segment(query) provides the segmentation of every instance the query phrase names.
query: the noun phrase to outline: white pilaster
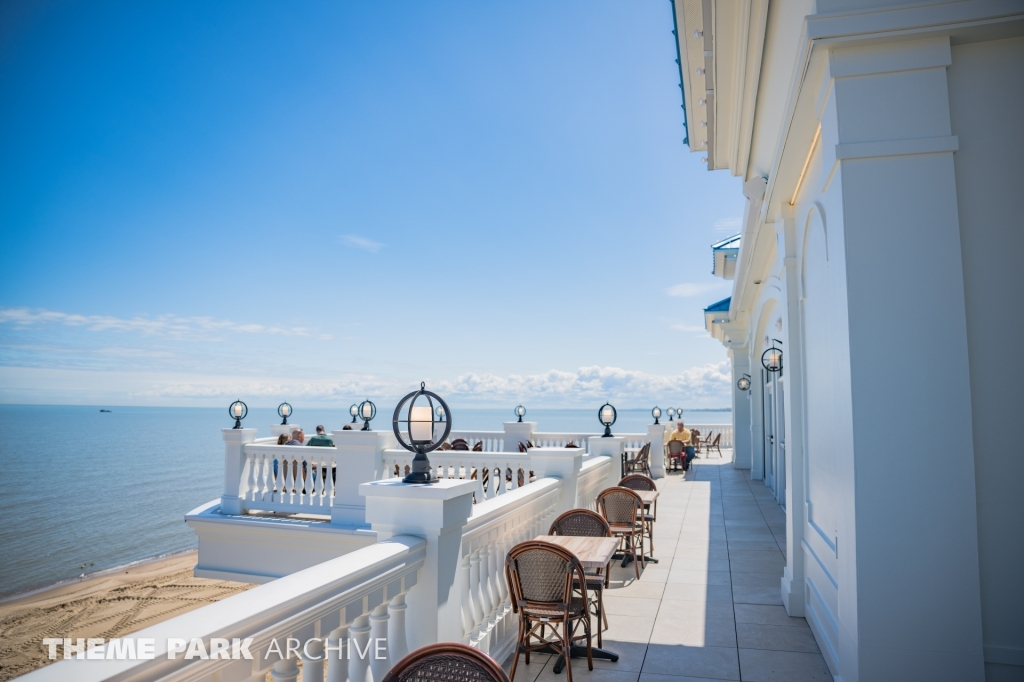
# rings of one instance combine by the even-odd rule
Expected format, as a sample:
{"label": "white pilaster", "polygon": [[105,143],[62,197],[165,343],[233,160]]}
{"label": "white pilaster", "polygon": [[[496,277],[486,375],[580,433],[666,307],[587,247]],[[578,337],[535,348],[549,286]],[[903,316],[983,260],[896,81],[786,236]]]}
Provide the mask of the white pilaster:
{"label": "white pilaster", "polygon": [[381,474],[383,449],[395,447],[396,441],[391,431],[373,431],[337,430],[332,432],[336,453],[337,474],[335,484],[335,496],[331,511],[331,523],[335,525],[360,526],[367,524],[365,516],[365,499],[360,493],[359,484],[380,479]]}
{"label": "white pilaster", "polygon": [[751,401],[751,393],[749,389],[745,391],[739,389],[736,384],[745,374],[750,377],[751,387],[757,379],[752,375],[749,348],[745,346],[733,346],[729,352],[731,357],[733,370],[732,379],[733,450],[733,469],[750,469],[752,462]]}
{"label": "white pilaster", "polygon": [[537,424],[534,422],[504,422],[504,451],[509,452],[519,452],[518,443],[525,443],[531,440]]}
{"label": "white pilaster", "polygon": [[224,485],[221,500],[221,512],[227,514],[241,514],[244,510],[244,496],[247,491],[245,482],[248,478],[244,449],[245,444],[255,441],[257,430],[253,428],[243,428],[241,429],[221,429],[225,446],[224,471]]}
{"label": "white pilaster", "polygon": [[622,477],[622,457],[625,441],[624,437],[611,437],[607,438],[594,436],[588,439],[588,445],[589,455],[598,456],[606,455],[612,458],[611,466],[608,471],[608,476],[604,488],[617,486]]}
{"label": "white pilaster", "polygon": [[427,544],[425,561],[416,585],[407,595],[409,646],[414,650],[424,645],[441,641],[463,641],[461,594],[456,585],[463,528],[472,513],[473,497],[478,482],[469,480],[443,479],[431,485],[411,485],[390,479],[360,484],[359,490],[366,500],[366,519],[381,541],[396,535],[411,535],[424,538]]}
{"label": "white pilaster", "polygon": [[647,426],[650,445],[650,465],[652,477],[656,479],[664,478],[667,474],[665,462],[665,456],[664,437],[666,426],[663,424],[651,424]]}
{"label": "white pilaster", "polygon": [[537,479],[548,477],[559,478],[562,482],[559,502],[555,514],[557,515],[576,507],[577,483],[584,452],[581,448],[533,448],[529,450],[530,460],[530,467],[533,471]]}

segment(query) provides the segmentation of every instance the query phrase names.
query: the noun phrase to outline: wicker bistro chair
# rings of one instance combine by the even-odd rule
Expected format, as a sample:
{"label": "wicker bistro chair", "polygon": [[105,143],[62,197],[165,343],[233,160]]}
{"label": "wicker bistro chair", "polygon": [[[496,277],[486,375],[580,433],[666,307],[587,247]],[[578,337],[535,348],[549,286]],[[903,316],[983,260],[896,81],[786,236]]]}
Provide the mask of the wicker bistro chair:
{"label": "wicker bistro chair", "polygon": [[468,442],[465,439],[459,438],[453,440],[451,444],[451,449],[457,451],[469,451],[470,449]]}
{"label": "wicker bistro chair", "polygon": [[[590,619],[586,575],[578,559],[570,552],[559,546],[541,541],[527,541],[514,546],[507,555],[505,565],[507,583],[511,593],[512,608],[519,616],[518,642],[509,677],[513,681],[520,653],[525,654],[528,665],[531,651],[556,650],[565,660],[566,682],[572,682],[571,661],[571,647],[574,640],[585,639],[589,671],[593,669]],[[583,634],[575,634],[581,624]],[[545,636],[546,630],[550,630],[551,638]]]}
{"label": "wicker bistro chair", "polygon": [[509,679],[500,665],[486,654],[465,644],[447,642],[427,645],[407,655],[386,674],[382,682],[509,682]]}
{"label": "wicker bistro chair", "polygon": [[681,441],[675,440],[669,440],[667,446],[667,455],[674,471],[677,467],[682,470],[685,470],[685,445]]}
{"label": "wicker bistro chair", "polygon": [[[641,474],[630,474],[620,479],[619,486],[635,490],[650,491],[657,490],[655,482],[650,478]],[[644,531],[650,542],[650,553],[654,555],[653,527],[656,520],[657,500],[655,500],[653,505],[644,503],[644,511],[642,516],[642,520],[644,527]]]}
{"label": "wicker bistro chair", "polygon": [[720,458],[722,455],[720,447],[721,435],[723,434],[719,433],[714,436],[714,439],[706,447],[706,452],[710,455],[712,449],[716,450]]}
{"label": "wicker bistro chair", "polygon": [[650,475],[649,460],[649,456],[651,444],[648,442],[643,445],[634,458],[626,461],[625,473],[629,473],[638,472]]}
{"label": "wicker bistro chair", "polygon": [[643,516],[643,504],[641,499],[632,489],[617,486],[603,490],[597,497],[597,505],[601,514],[609,524],[612,534],[620,539],[620,551],[632,557],[637,578],[639,579],[640,565],[644,562],[643,539],[644,535]]}
{"label": "wicker bistro chair", "polygon": [[701,451],[701,435],[699,429],[691,429],[691,443],[695,448],[695,453],[699,454]]}
{"label": "wicker bistro chair", "polygon": [[[548,535],[594,537],[613,537],[609,524],[601,515],[586,509],[572,509],[561,514],[552,524],[548,532]],[[608,626],[607,617],[603,605],[603,593],[608,581],[608,572],[606,568],[585,570],[587,591],[590,598],[590,606],[599,626],[597,630],[598,648],[603,646],[602,633]],[[578,584],[574,583],[574,589],[579,589]]]}

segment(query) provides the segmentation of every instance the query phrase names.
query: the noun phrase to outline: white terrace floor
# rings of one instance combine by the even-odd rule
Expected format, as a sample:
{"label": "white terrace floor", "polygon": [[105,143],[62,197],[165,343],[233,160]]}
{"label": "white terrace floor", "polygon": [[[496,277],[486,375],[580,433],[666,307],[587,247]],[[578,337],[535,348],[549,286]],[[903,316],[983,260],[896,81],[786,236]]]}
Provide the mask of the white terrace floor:
{"label": "white terrace floor", "polygon": [[[649,564],[637,581],[632,566],[623,570],[616,563],[605,599],[610,628],[604,633],[604,647],[621,655],[617,663],[595,660],[593,672],[587,670],[585,659],[573,659],[574,682],[690,682],[724,680],[795,682],[833,680],[805,619],[788,617],[781,603],[780,589],[785,547],[785,514],[761,481],[749,481],[749,471],[733,470],[729,450],[723,458],[697,459],[692,472],[660,480],[654,554],[659,564]],[[555,682],[565,679],[564,674],[554,675],[552,656],[532,656],[528,667],[521,656],[514,682]]]}

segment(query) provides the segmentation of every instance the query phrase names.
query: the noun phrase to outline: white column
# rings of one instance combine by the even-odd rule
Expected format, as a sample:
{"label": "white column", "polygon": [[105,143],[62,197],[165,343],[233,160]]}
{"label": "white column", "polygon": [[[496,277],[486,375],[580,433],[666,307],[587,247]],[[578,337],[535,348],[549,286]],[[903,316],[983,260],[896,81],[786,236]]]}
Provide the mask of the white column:
{"label": "white column", "polygon": [[593,456],[607,455],[611,457],[611,465],[608,470],[608,477],[602,490],[609,487],[617,486],[622,477],[622,454],[624,450],[624,437],[613,437],[607,438],[595,436],[588,439],[588,445],[589,454]]}
{"label": "white column", "polygon": [[534,422],[504,422],[504,442],[503,444],[505,452],[519,452],[518,443],[524,443],[531,440],[537,424]]}
{"label": "white column", "polygon": [[415,587],[406,595],[409,645],[414,649],[437,641],[463,641],[462,594],[457,581],[463,527],[472,513],[472,499],[478,483],[470,480],[444,479],[430,485],[413,485],[390,479],[360,484],[359,490],[366,500],[366,519],[381,541],[400,534],[422,537],[427,541],[426,557]]}
{"label": "white column", "polygon": [[529,450],[530,460],[530,467],[534,472],[537,479],[548,477],[558,478],[562,480],[559,502],[556,508],[556,515],[576,507],[576,502],[578,475],[582,465],[583,453],[582,448],[533,448]]}
{"label": "white column", "polygon": [[663,424],[650,424],[648,427],[648,434],[650,445],[650,465],[652,477],[657,479],[664,478],[667,474],[665,463],[664,435],[666,426]]}
{"label": "white column", "polygon": [[751,469],[752,460],[751,419],[751,389],[744,391],[739,389],[736,384],[745,375],[749,375],[752,387],[757,380],[751,371],[750,353],[746,345],[734,345],[729,351],[732,363],[732,384],[731,388],[732,398],[733,432],[733,469]]}
{"label": "white column", "polygon": [[335,485],[335,495],[331,511],[331,525],[364,526],[368,523],[365,516],[365,500],[360,493],[360,484],[377,480],[381,477],[383,449],[396,447],[397,443],[391,431],[375,431],[337,430],[332,432],[336,452],[337,470]]}
{"label": "white column", "polygon": [[244,510],[244,497],[247,491],[247,483],[249,474],[244,453],[244,444],[251,443],[255,440],[257,430],[253,428],[243,428],[241,429],[222,429],[223,438],[225,446],[224,471],[224,485],[221,500],[221,512],[227,514],[241,514]]}

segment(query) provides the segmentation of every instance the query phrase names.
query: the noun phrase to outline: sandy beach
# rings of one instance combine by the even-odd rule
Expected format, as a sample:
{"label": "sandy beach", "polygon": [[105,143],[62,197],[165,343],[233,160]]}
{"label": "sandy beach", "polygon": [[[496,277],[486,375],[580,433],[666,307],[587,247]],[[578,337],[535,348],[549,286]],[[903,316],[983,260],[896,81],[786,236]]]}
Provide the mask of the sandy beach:
{"label": "sandy beach", "polygon": [[0,681],[5,681],[50,663],[41,642],[44,637],[119,637],[245,590],[253,586],[243,583],[197,578],[191,573],[198,557],[195,551],[98,575],[78,582],[68,583],[0,602]]}

